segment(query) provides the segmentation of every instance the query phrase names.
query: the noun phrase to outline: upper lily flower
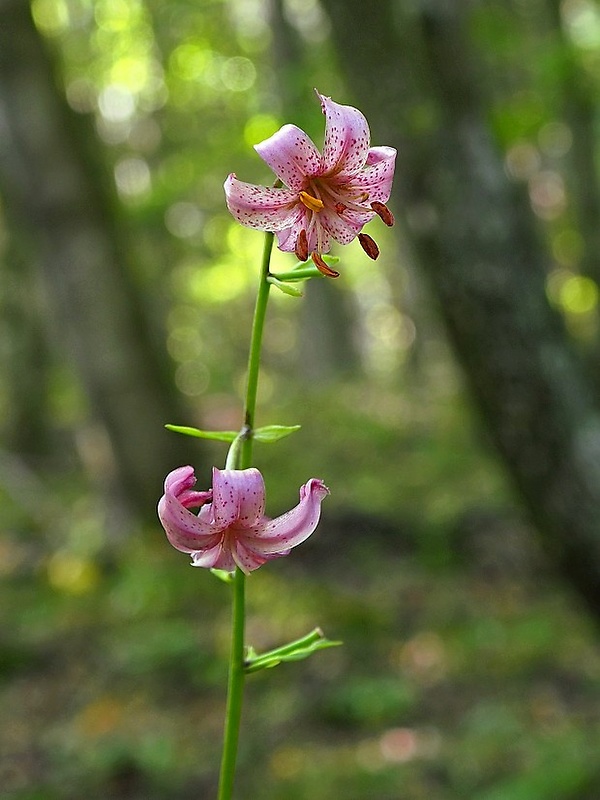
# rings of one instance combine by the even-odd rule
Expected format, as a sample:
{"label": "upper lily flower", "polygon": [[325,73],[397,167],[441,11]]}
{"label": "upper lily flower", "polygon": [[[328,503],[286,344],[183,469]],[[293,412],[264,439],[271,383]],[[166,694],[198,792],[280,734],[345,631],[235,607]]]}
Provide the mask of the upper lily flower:
{"label": "upper lily flower", "polygon": [[[291,549],[309,537],[315,529],[319,520],[321,503],[329,491],[322,481],[313,478],[300,488],[300,504],[274,520],[264,516],[265,488],[261,473],[255,468],[240,470],[225,470],[213,469],[213,488],[203,493],[192,489],[196,481],[192,466],[185,466],[172,471],[165,480],[164,493],[158,505],[158,514],[170,543],[178,550],[191,554],[193,566],[219,569],[231,572],[238,566],[245,574],[255,570],[268,560],[288,554]],[[193,507],[201,507],[197,515],[188,510]]]}
{"label": "upper lily flower", "polygon": [[311,256],[316,266],[325,274],[332,276],[338,275],[326,265],[321,256],[329,251],[332,238],[345,245],[357,236],[367,255],[374,259],[379,255],[379,249],[371,237],[360,232],[364,225],[377,214],[388,225],[392,225],[395,219],[385,204],[390,196],[395,167],[396,149],[389,147],[370,147],[370,131],[364,115],[356,108],[339,104],[317,92],[326,121],[324,146],[322,155],[308,135],[295,125],[287,124],[269,138],[254,147],[285,187],[268,188],[239,181],[232,172],[224,184],[228,209],[242,225],[276,233],[280,250],[295,253],[301,262]]}

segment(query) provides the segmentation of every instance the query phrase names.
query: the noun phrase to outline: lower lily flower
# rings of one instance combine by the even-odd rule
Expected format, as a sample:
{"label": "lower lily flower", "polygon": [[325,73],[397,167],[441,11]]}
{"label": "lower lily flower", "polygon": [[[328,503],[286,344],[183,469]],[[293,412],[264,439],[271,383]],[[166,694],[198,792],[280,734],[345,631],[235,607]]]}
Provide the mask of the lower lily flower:
{"label": "lower lily flower", "polygon": [[349,244],[356,236],[369,257],[375,259],[380,255],[377,245],[370,236],[361,232],[365,224],[377,215],[390,227],[395,220],[386,203],[390,196],[395,167],[396,149],[389,147],[370,147],[370,133],[367,121],[359,109],[339,104],[317,92],[326,121],[324,146],[322,155],[307,134],[295,125],[285,125],[271,137],[255,146],[256,151],[277,176],[280,188],[258,186],[240,181],[233,173],[228,176],[224,186],[228,208],[237,221],[246,226],[276,233],[280,250],[294,253],[301,262],[310,257],[321,272],[332,277],[338,276],[322,259],[322,254],[329,252],[332,238],[342,244]]}
{"label": "lower lily flower", "polygon": [[[314,532],[319,520],[321,503],[329,491],[321,480],[313,478],[300,488],[300,502],[296,507],[274,519],[264,516],[265,488],[261,473],[255,468],[240,470],[220,470],[213,467],[213,486],[211,490],[199,492],[192,489],[196,481],[193,468],[186,465],[173,471],[165,479],[164,494],[158,505],[158,514],[169,541],[177,550],[191,554],[193,566],[218,569],[233,572],[237,565],[246,575],[271,559],[288,555],[291,549],[306,540]],[[200,507],[197,516],[188,509]]]}

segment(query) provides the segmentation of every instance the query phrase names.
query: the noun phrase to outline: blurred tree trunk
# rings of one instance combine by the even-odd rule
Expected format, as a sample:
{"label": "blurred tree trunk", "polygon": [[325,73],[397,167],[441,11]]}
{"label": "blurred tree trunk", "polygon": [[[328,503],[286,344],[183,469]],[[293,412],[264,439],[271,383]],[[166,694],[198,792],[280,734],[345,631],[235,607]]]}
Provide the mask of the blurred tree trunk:
{"label": "blurred tree trunk", "polygon": [[600,618],[600,415],[587,378],[545,296],[546,255],[536,236],[537,227],[524,192],[509,181],[486,121],[487,109],[479,93],[479,78],[485,67],[477,61],[466,34],[466,12],[479,4],[436,0],[413,4],[384,0],[376,6],[357,0],[322,0],[332,22],[332,30],[349,84],[377,134],[377,142],[399,146],[396,204],[406,215],[420,262],[428,273],[450,336],[489,431],[541,533],[551,556],[596,616]]}
{"label": "blurred tree trunk", "polygon": [[49,456],[53,443],[48,418],[48,408],[51,358],[43,324],[43,309],[38,286],[29,264],[10,240],[0,261],[3,289],[0,301],[0,313],[4,334],[3,357],[6,385],[3,389],[6,405],[2,422],[2,439],[8,448],[23,455],[27,459]]}
{"label": "blurred tree trunk", "polygon": [[111,482],[112,492],[145,516],[153,514],[163,474],[178,462],[176,437],[164,431],[163,424],[177,415],[177,404],[164,377],[165,368],[150,337],[128,269],[127,255],[115,222],[115,207],[94,161],[84,150],[94,140],[86,121],[72,113],[53,78],[53,66],[31,18],[28,3],[18,0],[0,0],[0,185],[7,215],[16,233],[16,240],[28,250],[30,258],[41,266],[51,312],[51,323],[56,342],[74,365],[85,388],[94,414],[108,435],[115,467]]}

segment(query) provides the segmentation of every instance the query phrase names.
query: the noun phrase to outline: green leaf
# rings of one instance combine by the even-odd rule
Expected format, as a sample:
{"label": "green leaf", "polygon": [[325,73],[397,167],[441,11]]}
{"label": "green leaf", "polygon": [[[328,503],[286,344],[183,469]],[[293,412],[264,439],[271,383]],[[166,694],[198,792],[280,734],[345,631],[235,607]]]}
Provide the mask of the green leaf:
{"label": "green leaf", "polygon": [[[240,436],[239,432],[227,431],[206,431],[191,427],[168,424],[164,426],[169,430],[193,437],[226,442],[230,443]],[[253,437],[256,441],[266,443],[271,443],[283,438],[300,429],[301,425],[284,426],[286,425],[269,425],[255,429],[253,433]]]}
{"label": "green leaf", "polygon": [[297,288],[289,284],[278,279],[271,275],[267,279],[268,283],[272,284],[274,286],[284,293],[291,296],[298,297],[303,296],[303,293]]}
{"label": "green leaf", "polygon": [[317,628],[304,637],[288,644],[257,656],[253,648],[248,648],[244,667],[246,674],[272,668],[283,662],[287,662],[303,660],[317,651],[336,646],[340,646],[343,642],[328,640],[320,629]]}
{"label": "green leaf", "polygon": [[253,439],[258,442],[272,443],[289,435],[297,431],[301,428],[301,425],[283,426],[285,425],[269,425],[255,429],[253,433]]}
{"label": "green leaf", "polygon": [[164,426],[169,430],[193,437],[226,442],[233,442],[238,435],[238,432],[228,431],[208,431],[202,430],[192,427],[168,424]]}

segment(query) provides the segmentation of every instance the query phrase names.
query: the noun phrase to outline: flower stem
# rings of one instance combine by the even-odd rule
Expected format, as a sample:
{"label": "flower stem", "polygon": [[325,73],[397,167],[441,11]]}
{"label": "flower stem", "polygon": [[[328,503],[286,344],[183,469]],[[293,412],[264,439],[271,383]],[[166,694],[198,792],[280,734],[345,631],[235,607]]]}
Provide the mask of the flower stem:
{"label": "flower stem", "polygon": [[[231,800],[233,789],[243,697],[244,677],[245,592],[245,574],[237,567],[234,578],[233,585],[232,631],[223,750],[222,756],[218,794],[218,800]],[[252,433],[255,415],[262,339],[270,286],[268,280],[270,259],[274,237],[274,233],[266,233],[260,277],[252,328],[247,374],[247,381],[244,411],[244,427],[247,433],[242,442],[241,448],[231,453],[233,461],[239,462],[230,465],[228,460],[228,468],[246,469],[252,465]]]}
{"label": "flower stem", "polygon": [[228,682],[224,740],[218,791],[218,800],[231,800],[233,791],[243,697],[244,675],[245,574],[238,567],[235,574],[233,584],[232,633]]}
{"label": "flower stem", "polygon": [[244,411],[244,424],[250,433],[243,443],[240,468],[244,469],[251,466],[253,441],[252,432],[254,425],[258,384],[262,339],[270,286],[268,281],[270,260],[274,236],[272,232],[266,232],[261,271],[253,321],[247,372],[247,381]]}

